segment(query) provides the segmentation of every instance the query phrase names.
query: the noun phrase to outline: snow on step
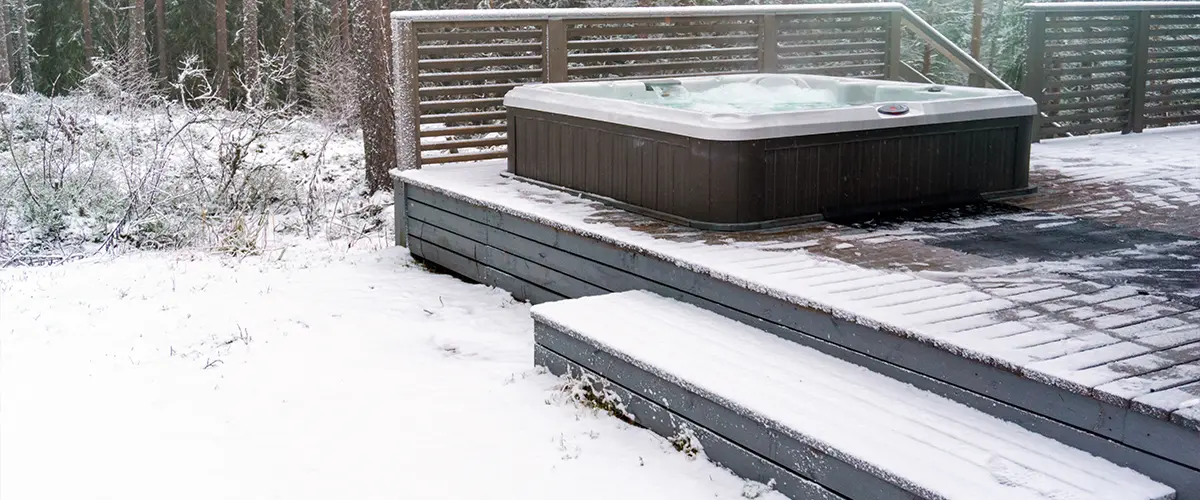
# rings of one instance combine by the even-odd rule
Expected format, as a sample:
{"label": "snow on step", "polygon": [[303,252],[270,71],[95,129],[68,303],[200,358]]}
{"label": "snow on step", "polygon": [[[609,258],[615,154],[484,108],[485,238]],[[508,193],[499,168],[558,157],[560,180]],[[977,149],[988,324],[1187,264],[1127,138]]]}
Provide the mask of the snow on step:
{"label": "snow on step", "polygon": [[923,497],[952,499],[1152,499],[1173,497],[1173,490],[1142,475],[959,404],[696,307],[640,290],[543,304],[533,307],[534,318],[652,373],[786,433],[808,445]]}

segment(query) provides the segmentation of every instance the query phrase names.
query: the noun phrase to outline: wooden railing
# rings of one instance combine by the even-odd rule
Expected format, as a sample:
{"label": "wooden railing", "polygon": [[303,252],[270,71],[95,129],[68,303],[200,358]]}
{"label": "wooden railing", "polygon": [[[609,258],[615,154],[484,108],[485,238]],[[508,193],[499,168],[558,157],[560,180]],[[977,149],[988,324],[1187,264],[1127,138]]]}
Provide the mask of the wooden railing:
{"label": "wooden railing", "polygon": [[1028,4],[1029,21],[1028,48],[1022,92],[1038,101],[1042,113],[1034,127],[1039,138],[1057,137],[1099,132],[1139,132],[1148,127],[1200,122],[1200,2],[1076,2]]}
{"label": "wooden railing", "polygon": [[505,92],[523,83],[767,72],[804,73],[927,82],[931,81],[901,59],[902,36],[910,31],[966,72],[973,84],[1010,88],[1000,79],[899,3],[755,6],[653,8],[408,11],[392,13],[398,165],[401,170],[431,164],[505,157],[505,115],[502,104]]}

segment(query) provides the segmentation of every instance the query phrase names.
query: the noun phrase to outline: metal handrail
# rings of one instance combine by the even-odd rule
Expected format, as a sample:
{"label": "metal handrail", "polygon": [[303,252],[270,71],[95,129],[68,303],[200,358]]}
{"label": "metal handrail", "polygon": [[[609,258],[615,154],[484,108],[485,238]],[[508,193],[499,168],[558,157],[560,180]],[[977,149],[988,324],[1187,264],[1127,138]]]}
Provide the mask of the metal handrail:
{"label": "metal handrail", "polygon": [[987,83],[996,88],[1007,90],[1013,90],[1009,85],[964,51],[905,6],[901,6],[906,26],[913,30],[916,34],[927,41],[937,50],[953,62],[970,73],[974,73],[983,77]]}

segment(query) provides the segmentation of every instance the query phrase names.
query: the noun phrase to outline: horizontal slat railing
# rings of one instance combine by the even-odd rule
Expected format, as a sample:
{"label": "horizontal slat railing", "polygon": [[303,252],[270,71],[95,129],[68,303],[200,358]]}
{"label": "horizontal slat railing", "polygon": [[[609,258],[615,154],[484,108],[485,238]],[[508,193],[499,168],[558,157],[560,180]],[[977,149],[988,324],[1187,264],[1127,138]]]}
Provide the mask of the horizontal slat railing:
{"label": "horizontal slat railing", "polygon": [[394,72],[399,169],[411,169],[422,165],[505,157],[506,128],[503,97],[508,90],[527,83],[766,72],[783,72],[930,82],[900,59],[901,37],[906,29],[927,42],[971,76],[971,81],[1007,89],[1005,83],[899,3],[833,4],[657,8],[468,10],[462,11],[409,11],[392,13]]}
{"label": "horizontal slat railing", "polygon": [[1143,128],[1200,122],[1200,1],[1172,2],[1069,2],[1028,4],[1029,20],[1028,48],[1023,92],[1038,101],[1042,112],[1036,129],[1039,139],[1097,132],[1141,132]]}

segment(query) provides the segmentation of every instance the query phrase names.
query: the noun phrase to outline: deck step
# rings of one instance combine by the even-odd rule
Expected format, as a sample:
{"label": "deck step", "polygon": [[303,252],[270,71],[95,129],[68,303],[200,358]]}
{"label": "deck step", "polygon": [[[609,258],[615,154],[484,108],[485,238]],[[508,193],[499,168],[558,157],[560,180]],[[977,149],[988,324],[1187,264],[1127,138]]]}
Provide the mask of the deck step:
{"label": "deck step", "polygon": [[[598,374],[643,407],[669,413],[677,429],[688,425],[751,455],[747,460],[763,462],[848,499],[924,498],[935,499],[1174,499],[1174,490],[1141,474],[955,402],[702,309],[641,290],[539,304],[533,308],[538,361],[560,374],[565,363]],[[738,460],[728,453],[717,461],[739,473]],[[671,430],[646,425],[667,436]],[[758,464],[753,470],[773,470]],[[776,482],[796,481],[791,477]]]}

